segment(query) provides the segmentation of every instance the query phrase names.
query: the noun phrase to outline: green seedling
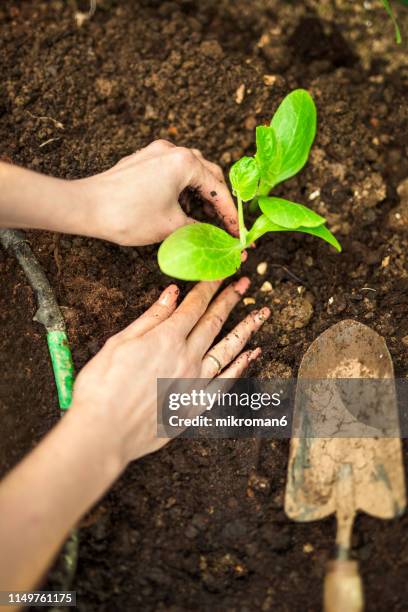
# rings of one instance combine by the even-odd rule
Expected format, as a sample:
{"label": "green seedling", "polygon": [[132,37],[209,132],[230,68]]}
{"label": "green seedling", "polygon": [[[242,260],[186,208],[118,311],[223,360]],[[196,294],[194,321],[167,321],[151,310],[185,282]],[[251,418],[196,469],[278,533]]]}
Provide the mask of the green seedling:
{"label": "green seedling", "polygon": [[[197,223],[179,228],[161,244],[158,254],[159,266],[165,274],[183,280],[218,280],[234,274],[240,268],[242,251],[266,233],[292,231],[320,237],[341,252],[340,244],[325,225],[325,218],[304,206],[284,199],[268,195],[273,187],[298,173],[307,161],[316,131],[316,110],[313,100],[307,91],[298,89],[286,96],[275,113],[269,126],[257,126],[256,131],[256,153],[254,157],[244,157],[234,164],[229,172],[233,193],[237,199],[239,226],[239,238],[234,237],[218,227],[205,223]],[[244,206],[260,214],[249,230],[245,227]]]}
{"label": "green seedling", "polygon": [[[395,35],[397,44],[401,44],[402,40],[400,29],[396,18],[390,2],[389,0],[381,0],[382,3],[394,26],[395,31]],[[402,0],[403,4],[407,4],[406,0]]]}

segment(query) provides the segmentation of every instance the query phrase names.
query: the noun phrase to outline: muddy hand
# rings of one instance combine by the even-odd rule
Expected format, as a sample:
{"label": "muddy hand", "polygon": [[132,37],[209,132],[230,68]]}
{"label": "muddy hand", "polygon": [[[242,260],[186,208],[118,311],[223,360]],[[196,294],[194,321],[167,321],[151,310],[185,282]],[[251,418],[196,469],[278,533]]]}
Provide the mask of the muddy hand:
{"label": "muddy hand", "polygon": [[230,313],[250,284],[249,278],[242,278],[237,282],[230,285],[213,299],[222,282],[198,283],[177,308],[178,288],[174,285],[169,286],[154,305],[128,327],[107,341],[103,348],[80,373],[75,386],[73,405],[70,412],[80,414],[86,423],[97,423],[99,428],[108,432],[108,439],[115,456],[119,456],[123,464],[160,448],[166,441],[157,437],[157,419],[156,390],[157,378],[214,378],[220,375],[231,378],[240,377],[250,363],[262,353],[259,348],[241,353],[253,333],[257,331],[269,316],[270,312],[266,307],[250,314],[236,326],[234,330],[213,346],[214,342]]}
{"label": "muddy hand", "polygon": [[193,221],[184,212],[179,203],[180,193],[189,186],[197,189],[222,220],[227,230],[236,236],[238,232],[237,212],[220,167],[204,158],[199,150],[179,147],[165,140],[158,140],[137,152],[124,158],[106,172],[84,179],[71,182],[85,211],[87,211],[87,225],[80,233],[88,234],[124,245],[144,245],[160,242],[176,229]]}

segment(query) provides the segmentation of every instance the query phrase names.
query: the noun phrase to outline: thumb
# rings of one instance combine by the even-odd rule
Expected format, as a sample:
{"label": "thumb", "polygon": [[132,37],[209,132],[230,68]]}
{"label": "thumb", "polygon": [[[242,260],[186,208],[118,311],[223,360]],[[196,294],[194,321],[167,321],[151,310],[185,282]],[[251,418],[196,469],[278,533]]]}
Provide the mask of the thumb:
{"label": "thumb", "polygon": [[232,235],[237,236],[239,232],[238,225],[238,217],[236,208],[230,192],[225,182],[220,180],[202,163],[196,158],[193,170],[193,174],[190,183],[191,186],[197,188],[201,194],[214,208],[226,228]]}
{"label": "thumb", "polygon": [[183,210],[179,204],[177,204],[177,211],[172,217],[169,224],[167,235],[171,234],[173,232],[183,226],[191,224],[198,223],[198,221],[192,217],[187,215]]}

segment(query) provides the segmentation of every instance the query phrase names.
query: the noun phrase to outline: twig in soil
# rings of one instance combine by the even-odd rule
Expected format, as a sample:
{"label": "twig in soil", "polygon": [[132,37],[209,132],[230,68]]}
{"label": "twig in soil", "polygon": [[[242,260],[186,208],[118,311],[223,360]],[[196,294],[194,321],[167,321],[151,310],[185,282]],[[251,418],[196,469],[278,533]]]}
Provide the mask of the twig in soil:
{"label": "twig in soil", "polygon": [[[260,469],[261,459],[261,453],[263,445],[263,438],[257,437],[253,439],[255,444],[254,452],[254,459],[248,478],[248,490],[256,491],[266,493],[269,489],[269,482],[267,478],[263,476],[259,473]],[[249,496],[253,496],[251,493]]]}
{"label": "twig in soil", "polygon": [[85,13],[81,11],[77,11],[75,14],[75,19],[77,23],[78,27],[81,27],[85,21],[91,19],[95,12],[97,7],[97,0],[90,0],[90,4],[89,9],[87,13]]}
{"label": "twig in soil", "polygon": [[23,233],[15,230],[0,230],[0,242],[6,250],[12,251],[20,265],[25,273],[28,280],[36,295],[38,305],[38,309],[34,317],[35,321],[41,323],[48,331],[52,331],[56,330],[65,331],[65,323],[51,287],[47,278],[44,273],[42,268],[32,251]]}
{"label": "twig in soil", "polygon": [[[79,530],[75,529],[71,533],[70,537],[66,542],[60,555],[63,562],[63,570],[64,574],[61,578],[59,586],[59,590],[64,591],[69,591],[76,573],[78,559],[79,541]],[[62,608],[58,607],[52,607],[49,612],[62,612]]]}
{"label": "twig in soil", "polygon": [[253,438],[254,446],[254,452],[252,464],[250,470],[249,481],[257,476],[258,471],[260,463],[262,444],[263,446],[263,439],[260,437]]}
{"label": "twig in soil", "polygon": [[88,18],[92,17],[96,10],[97,6],[97,0],[90,0],[90,8],[88,14]]}
{"label": "twig in soil", "polygon": [[304,286],[308,287],[310,285],[305,281],[297,276],[286,267],[280,264],[271,264],[271,267],[283,269],[289,277]]}
{"label": "twig in soil", "polygon": [[29,111],[26,112],[34,119],[40,120],[43,121],[51,121],[54,125],[56,127],[63,130],[65,129],[63,124],[55,119],[49,116],[39,116],[35,115]]}
{"label": "twig in soil", "polygon": [[58,234],[54,234],[53,239],[53,255],[54,259],[57,269],[57,275],[59,279],[61,278],[62,274],[62,264],[60,250],[59,248],[60,244],[60,235]]}
{"label": "twig in soil", "polygon": [[42,148],[47,145],[55,141],[57,141],[61,140],[61,137],[53,137],[55,138],[51,138],[45,141],[39,145],[39,148]]}
{"label": "twig in soil", "polygon": [[253,467],[252,471],[256,473],[259,466],[261,450],[262,442],[262,438],[258,437],[257,436],[254,440],[254,453],[255,457],[254,458]]}

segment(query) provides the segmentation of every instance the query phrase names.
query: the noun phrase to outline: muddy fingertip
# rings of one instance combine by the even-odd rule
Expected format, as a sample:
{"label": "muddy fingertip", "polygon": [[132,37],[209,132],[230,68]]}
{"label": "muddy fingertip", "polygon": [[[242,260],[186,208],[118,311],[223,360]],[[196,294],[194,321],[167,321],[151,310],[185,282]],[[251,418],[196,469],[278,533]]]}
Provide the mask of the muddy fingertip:
{"label": "muddy fingertip", "polygon": [[166,306],[172,305],[173,303],[177,301],[180,291],[177,285],[171,284],[163,291],[158,301],[161,305]]}
{"label": "muddy fingertip", "polygon": [[263,322],[264,322],[270,317],[271,313],[270,309],[267,307],[263,307],[262,309],[257,312],[256,317],[262,321]]}
{"label": "muddy fingertip", "polygon": [[248,361],[250,363],[254,361],[261,356],[262,352],[262,348],[258,347],[255,349],[249,354]]}
{"label": "muddy fingertip", "polygon": [[251,283],[250,279],[247,277],[243,277],[234,283],[234,290],[241,296],[245,294]]}

